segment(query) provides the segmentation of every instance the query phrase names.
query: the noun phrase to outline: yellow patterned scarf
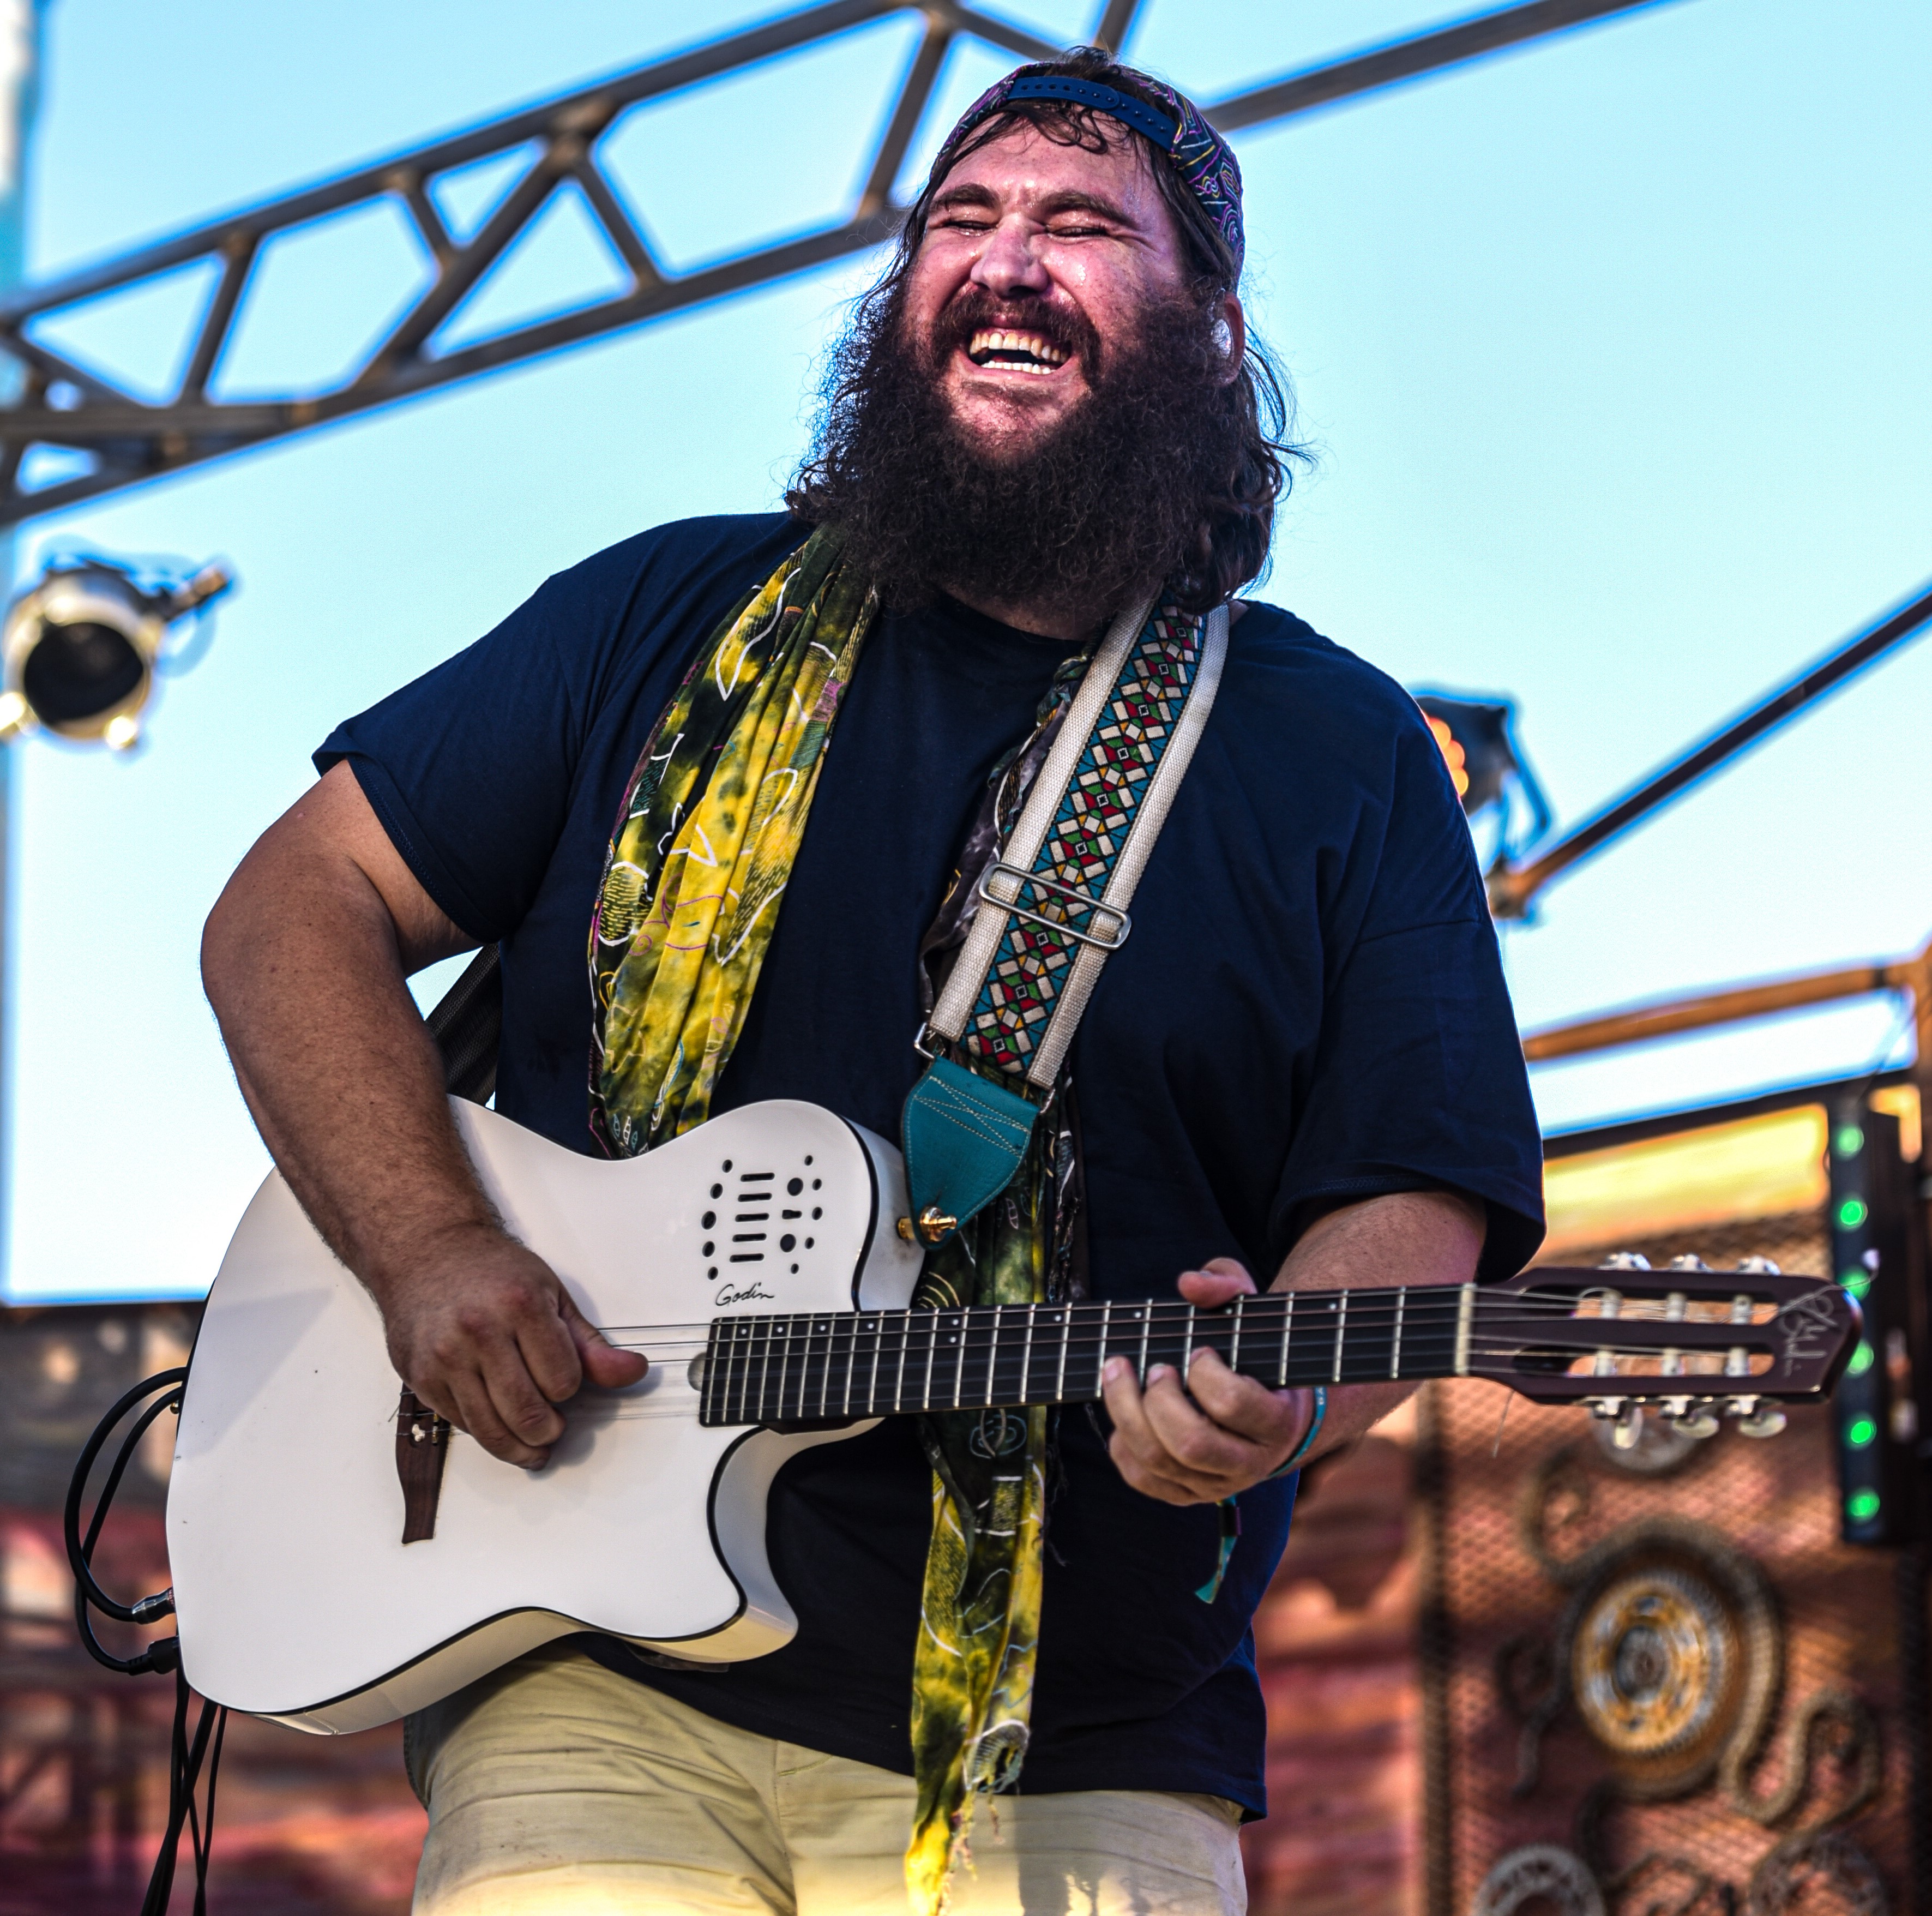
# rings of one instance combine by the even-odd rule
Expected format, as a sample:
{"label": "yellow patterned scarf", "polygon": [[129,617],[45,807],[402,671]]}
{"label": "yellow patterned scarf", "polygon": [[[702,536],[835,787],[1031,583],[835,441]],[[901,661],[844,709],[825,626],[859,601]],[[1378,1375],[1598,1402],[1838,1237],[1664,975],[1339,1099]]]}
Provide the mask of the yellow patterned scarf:
{"label": "yellow patterned scarf", "polygon": [[[606,860],[588,947],[595,1014],[590,1107],[593,1131],[612,1156],[632,1156],[703,1122],[747,1012],[800,844],[839,702],[878,614],[876,597],[843,566],[841,535],[820,527],[722,624],[658,721],[628,784]],[[933,1519],[913,1677],[911,1730],[917,1805],[905,1866],[915,1916],[934,1916],[966,1842],[975,1796],[1015,1782],[1027,1742],[1040,1601],[1046,1413],[1036,1410],[940,1416],[921,1420],[934,1470]],[[1046,1121],[1008,1191],[928,1258],[914,1301],[920,1308],[1044,1301],[1058,1289],[1050,1280],[1064,1204],[1066,1132]],[[1033,737],[1002,770],[962,860],[947,908],[967,896],[1014,815],[1078,674],[1062,671]]]}
{"label": "yellow patterned scarf", "polygon": [[838,705],[876,616],[876,598],[842,565],[839,535],[820,528],[718,629],[656,725],[628,785],[607,857],[589,944],[594,1006],[592,1127],[611,1155],[633,1156],[704,1121],[719,1077],[743,1024],[805,827]]}

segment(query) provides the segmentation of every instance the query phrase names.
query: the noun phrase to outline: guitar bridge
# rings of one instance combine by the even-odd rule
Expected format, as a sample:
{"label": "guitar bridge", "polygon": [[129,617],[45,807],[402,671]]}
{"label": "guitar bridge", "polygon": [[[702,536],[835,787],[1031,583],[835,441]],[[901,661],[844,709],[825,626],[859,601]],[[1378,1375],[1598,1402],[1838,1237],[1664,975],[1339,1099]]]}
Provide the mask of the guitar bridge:
{"label": "guitar bridge", "polygon": [[406,1385],[401,1390],[397,1419],[396,1465],[404,1501],[404,1545],[430,1539],[434,1536],[451,1426],[450,1422],[422,1403]]}

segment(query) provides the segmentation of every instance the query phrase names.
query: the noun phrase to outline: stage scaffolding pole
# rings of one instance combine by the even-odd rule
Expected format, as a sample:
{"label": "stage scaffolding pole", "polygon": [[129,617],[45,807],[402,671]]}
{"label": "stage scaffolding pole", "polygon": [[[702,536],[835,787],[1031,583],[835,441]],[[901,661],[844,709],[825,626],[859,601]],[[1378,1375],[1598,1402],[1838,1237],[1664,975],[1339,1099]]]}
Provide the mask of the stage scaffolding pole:
{"label": "stage scaffolding pole", "polygon": [[[0,0],[0,301],[12,296],[26,284],[26,223],[28,155],[39,101],[45,13],[50,0]],[[17,745],[0,745],[0,1295],[5,1292],[10,1251],[14,982],[14,896],[16,880]],[[18,360],[0,356],[0,407],[16,406],[23,395],[26,368]],[[10,523],[0,526],[0,581],[10,596],[14,579],[17,528]]]}

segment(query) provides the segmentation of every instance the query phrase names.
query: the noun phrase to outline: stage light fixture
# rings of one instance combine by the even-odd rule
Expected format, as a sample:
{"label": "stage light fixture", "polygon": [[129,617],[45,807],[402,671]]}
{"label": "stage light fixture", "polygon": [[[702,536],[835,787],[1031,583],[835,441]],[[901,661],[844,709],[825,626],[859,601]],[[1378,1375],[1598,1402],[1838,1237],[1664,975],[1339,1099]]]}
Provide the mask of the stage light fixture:
{"label": "stage light fixture", "polygon": [[131,568],[97,557],[51,564],[35,584],[13,600],[0,631],[0,743],[41,727],[70,740],[102,743],[118,752],[131,748],[140,737],[142,713],[152,697],[157,674],[181,667],[181,654],[166,650],[170,629],[230,587],[232,576],[219,564],[211,564],[183,581],[144,580]]}
{"label": "stage light fixture", "polygon": [[1466,813],[1473,819],[1484,813],[1493,818],[1496,842],[1486,862],[1512,859],[1547,831],[1552,815],[1544,794],[1514,737],[1515,708],[1512,701],[1424,692],[1414,695],[1446,763]]}

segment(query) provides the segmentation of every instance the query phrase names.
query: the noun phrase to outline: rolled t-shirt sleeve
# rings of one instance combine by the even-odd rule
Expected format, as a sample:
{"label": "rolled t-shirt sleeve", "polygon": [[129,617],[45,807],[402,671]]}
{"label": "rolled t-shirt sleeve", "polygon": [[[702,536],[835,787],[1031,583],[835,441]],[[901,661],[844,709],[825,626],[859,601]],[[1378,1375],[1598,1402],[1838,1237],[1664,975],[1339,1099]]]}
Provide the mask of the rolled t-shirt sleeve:
{"label": "rolled t-shirt sleeve", "polygon": [[574,574],[554,577],[487,636],[335,729],[314,755],[319,773],[346,760],[393,843],[430,897],[464,931],[484,944],[501,940],[520,923],[542,883],[566,818],[595,678],[616,619]]}
{"label": "rolled t-shirt sleeve", "polygon": [[1497,944],[1466,823],[1434,741],[1418,716],[1412,725],[1404,716],[1394,747],[1386,828],[1356,917],[1358,927],[1329,975],[1318,1044],[1270,1221],[1276,1257],[1286,1254],[1311,1205],[1417,1188],[1450,1188],[1484,1202],[1489,1230],[1478,1275],[1488,1278],[1513,1275],[1532,1256],[1544,1236],[1540,1140]]}

